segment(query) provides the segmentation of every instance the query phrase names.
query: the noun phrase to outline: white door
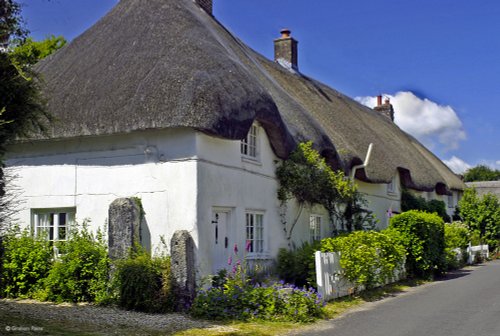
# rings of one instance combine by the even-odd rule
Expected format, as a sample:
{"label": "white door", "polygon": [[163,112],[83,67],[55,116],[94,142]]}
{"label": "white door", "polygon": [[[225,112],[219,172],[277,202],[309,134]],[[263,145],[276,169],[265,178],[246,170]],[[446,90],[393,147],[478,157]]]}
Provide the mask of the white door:
{"label": "white door", "polygon": [[231,250],[229,238],[229,229],[230,211],[221,209],[213,209],[212,216],[212,235],[211,239],[212,243],[212,271],[214,274],[219,270],[223,268],[228,268],[228,259],[230,255]]}

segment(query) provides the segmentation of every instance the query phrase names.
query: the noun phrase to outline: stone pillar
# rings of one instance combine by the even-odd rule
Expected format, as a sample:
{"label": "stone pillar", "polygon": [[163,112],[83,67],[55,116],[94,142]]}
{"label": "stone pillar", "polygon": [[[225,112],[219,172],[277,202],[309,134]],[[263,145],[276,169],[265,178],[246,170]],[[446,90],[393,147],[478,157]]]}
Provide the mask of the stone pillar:
{"label": "stone pillar", "polygon": [[192,302],[195,296],[196,285],[195,280],[194,242],[188,231],[184,230],[180,230],[175,232],[171,240],[171,270],[174,290],[177,301],[177,310],[182,311],[186,310]]}
{"label": "stone pillar", "polygon": [[108,226],[108,250],[109,256],[112,260],[126,258],[131,248],[136,244],[140,244],[140,229],[142,213],[141,205],[139,200],[135,198],[119,198],[112,202],[109,207]]}

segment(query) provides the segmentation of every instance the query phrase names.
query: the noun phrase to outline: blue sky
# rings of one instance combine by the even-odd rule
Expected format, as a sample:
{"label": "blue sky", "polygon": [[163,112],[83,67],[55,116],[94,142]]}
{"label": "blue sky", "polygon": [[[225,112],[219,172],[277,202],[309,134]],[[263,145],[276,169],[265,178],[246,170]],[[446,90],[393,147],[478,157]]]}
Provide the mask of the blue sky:
{"label": "blue sky", "polygon": [[[269,58],[273,57],[273,40],[279,36],[279,30],[287,26],[299,43],[299,67],[301,71],[370,106],[374,104],[374,96],[381,94],[388,95],[396,108],[396,124],[415,136],[455,170],[459,171],[470,165],[487,164],[500,170],[500,114],[498,104],[500,100],[500,0],[418,0],[334,0],[214,0],[214,15],[226,27],[250,46]],[[71,40],[88,28],[116,4],[118,0],[19,0],[23,5],[23,16],[35,39],[41,39],[51,34],[62,35]],[[164,0],[169,1],[190,1],[186,0]]]}

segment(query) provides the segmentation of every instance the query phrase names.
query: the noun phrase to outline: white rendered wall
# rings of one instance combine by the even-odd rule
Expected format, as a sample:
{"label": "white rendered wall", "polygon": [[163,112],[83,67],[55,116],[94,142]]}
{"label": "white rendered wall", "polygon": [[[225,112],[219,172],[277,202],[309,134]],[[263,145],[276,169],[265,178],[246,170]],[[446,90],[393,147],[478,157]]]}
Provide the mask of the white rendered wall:
{"label": "white rendered wall", "polygon": [[145,213],[146,226],[141,229],[146,246],[152,248],[152,253],[160,247],[160,236],[164,236],[168,242],[176,229],[188,229],[195,239],[197,234],[196,225],[196,158],[195,131],[187,129],[172,129],[159,132],[151,131],[115,136],[92,138],[81,138],[62,141],[38,142],[31,144],[20,144],[10,147],[7,162],[8,172],[19,175],[14,182],[15,187],[23,191],[19,198],[23,202],[19,207],[18,222],[25,227],[31,226],[31,209],[76,207],[76,219],[79,224],[90,219],[90,229],[107,228],[108,208],[110,203],[118,197],[137,197],[141,198]]}
{"label": "white rendered wall", "polygon": [[387,227],[389,223],[389,217],[390,213],[397,213],[401,212],[400,204],[401,194],[399,175],[395,172],[395,177],[393,181],[394,185],[393,192],[388,192],[387,184],[383,184],[368,183],[357,180],[355,181],[358,186],[358,190],[368,202],[366,207],[372,211],[377,221],[377,226],[379,229],[383,229]]}

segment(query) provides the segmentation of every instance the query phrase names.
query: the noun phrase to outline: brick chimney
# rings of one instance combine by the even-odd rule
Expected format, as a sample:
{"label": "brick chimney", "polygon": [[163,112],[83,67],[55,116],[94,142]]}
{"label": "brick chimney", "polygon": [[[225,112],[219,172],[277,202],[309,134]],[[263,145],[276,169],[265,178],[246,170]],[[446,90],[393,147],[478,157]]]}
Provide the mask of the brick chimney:
{"label": "brick chimney", "polygon": [[382,96],[378,94],[377,99],[377,106],[374,107],[374,110],[380,113],[391,120],[392,121],[394,121],[394,110],[392,104],[390,104],[390,99],[387,97],[382,105]]}
{"label": "brick chimney", "polygon": [[210,15],[213,15],[213,0],[195,0],[198,5]]}
{"label": "brick chimney", "polygon": [[281,37],[274,40],[274,60],[279,63],[283,66],[294,69],[294,70],[298,70],[298,42],[291,35],[291,31],[288,29],[283,29],[279,32],[281,33]]}

